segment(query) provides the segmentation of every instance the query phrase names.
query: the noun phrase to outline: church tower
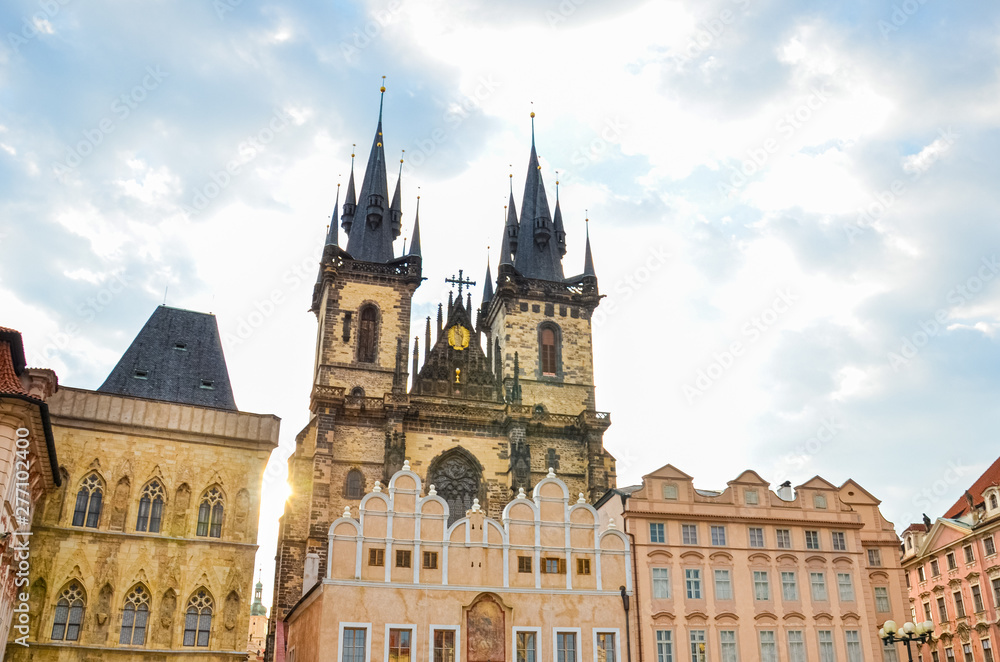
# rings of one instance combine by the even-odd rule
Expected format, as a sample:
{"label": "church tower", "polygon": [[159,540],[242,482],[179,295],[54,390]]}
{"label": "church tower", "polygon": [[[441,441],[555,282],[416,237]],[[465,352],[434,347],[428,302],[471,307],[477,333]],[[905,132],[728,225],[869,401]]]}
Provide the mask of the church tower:
{"label": "church tower", "polygon": [[[410,244],[399,257],[392,251],[402,223],[400,179],[389,203],[380,102],[379,119],[361,186],[356,195],[353,166],[344,201],[337,197],[334,218],[340,213],[341,227],[331,222],[311,304],[318,321],[314,381],[310,398],[311,420],[296,438],[296,449],[289,461],[290,496],[279,526],[276,582],[268,644],[270,660],[283,646],[283,617],[328,571],[328,534],[331,523],[348,512],[356,516],[362,496],[373,490],[388,490],[388,479],[405,466],[421,477],[423,496],[434,491],[447,505],[447,524],[452,525],[474,509],[496,519],[521,488],[528,492],[553,469],[573,493],[593,502],[615,483],[614,460],[602,447],[611,416],[595,410],[590,319],[600,299],[588,244],[585,273],[566,279],[561,268],[566,238],[557,197],[554,215],[550,212],[533,143],[520,220],[511,202],[496,283],[488,265],[479,309],[473,309],[471,287],[475,285],[456,264],[448,281],[455,289],[438,307],[436,322],[426,317],[423,334],[408,344],[412,297],[422,278],[418,197]],[[396,558],[387,553],[364,558],[364,563],[409,563],[410,556]]]}

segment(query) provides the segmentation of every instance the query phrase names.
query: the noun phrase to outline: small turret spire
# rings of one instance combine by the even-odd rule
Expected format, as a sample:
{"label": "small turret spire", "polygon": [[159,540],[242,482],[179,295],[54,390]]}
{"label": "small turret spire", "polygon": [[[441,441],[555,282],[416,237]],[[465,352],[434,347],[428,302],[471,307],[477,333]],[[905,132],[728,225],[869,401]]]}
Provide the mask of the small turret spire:
{"label": "small turret spire", "polygon": [[[426,320],[425,335],[425,344],[426,352],[429,353],[432,346],[431,339],[431,317],[427,316]],[[425,363],[426,361],[426,353],[425,355]]]}
{"label": "small turret spire", "polygon": [[412,375],[413,375],[412,379],[415,380],[418,374],[419,370],[419,336],[415,336],[413,349],[412,362]]}
{"label": "small turret spire", "polygon": [[[394,236],[398,236],[400,232],[402,212],[401,207],[401,182],[402,170],[404,159],[401,153],[398,178],[390,208],[390,214]],[[401,151],[405,154],[405,150]]]}
{"label": "small turret spire", "polygon": [[336,246],[338,243],[338,226],[339,200],[340,184],[338,181],[336,197],[335,208],[331,217],[331,222],[329,226],[326,241],[326,245],[332,245]]}
{"label": "small turret spire", "polygon": [[492,299],[494,294],[489,258],[487,264],[482,302],[482,308],[485,313],[489,303]]}
{"label": "small turret spire", "polygon": [[440,340],[442,334],[443,328],[443,304],[439,303],[437,317],[437,328],[436,339]]}
{"label": "small turret spire", "polygon": [[345,199],[344,211],[341,220],[345,234],[349,237],[353,223],[357,202],[355,189],[354,166],[355,152],[356,144],[352,145],[351,164],[351,171]]}
{"label": "small turret spire", "polygon": [[[555,183],[556,185],[556,204],[553,219],[553,229],[556,245],[559,251],[560,258],[566,255],[565,233],[559,199],[559,180],[557,179]],[[556,171],[557,178],[560,172]]]}
{"label": "small turret spire", "polygon": [[415,218],[412,236],[408,253],[408,255],[415,256],[421,256],[420,234],[419,225],[419,211],[420,195],[417,196]]}
{"label": "small turret spire", "polygon": [[583,275],[596,277],[596,272],[595,272],[589,235],[589,216],[585,219],[586,227],[585,261],[585,262]]}

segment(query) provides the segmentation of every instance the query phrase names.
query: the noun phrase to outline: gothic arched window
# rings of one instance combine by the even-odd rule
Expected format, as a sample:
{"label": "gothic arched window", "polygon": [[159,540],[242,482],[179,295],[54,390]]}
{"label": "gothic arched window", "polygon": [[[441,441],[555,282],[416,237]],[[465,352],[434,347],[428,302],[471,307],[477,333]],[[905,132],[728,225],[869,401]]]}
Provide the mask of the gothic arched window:
{"label": "gothic arched window", "polygon": [[359,362],[372,363],[376,361],[377,350],[378,313],[376,307],[372,305],[367,305],[361,309],[358,339],[358,358]]}
{"label": "gothic arched window", "polygon": [[160,529],[164,502],[164,491],[160,481],[154,480],[144,487],[140,498],[136,528],[136,531],[143,532],[159,533]]}
{"label": "gothic arched window", "polygon": [[56,606],[51,638],[55,641],[78,641],[80,629],[83,618],[85,605],[83,589],[78,582],[73,581],[61,592]]}
{"label": "gothic arched window", "polygon": [[96,473],[91,473],[81,483],[78,493],[72,522],[73,526],[84,526],[90,528],[97,528],[101,514],[104,484]]}
{"label": "gothic arched window", "polygon": [[539,349],[540,353],[539,357],[540,371],[543,376],[556,376],[558,365],[558,334],[557,329],[553,326],[547,324],[540,329],[539,336]]}
{"label": "gothic arched window", "polygon": [[212,487],[203,495],[199,510],[197,530],[195,535],[220,538],[223,519],[223,496],[221,490],[217,487]]}
{"label": "gothic arched window", "polygon": [[212,598],[205,589],[200,589],[190,598],[186,612],[183,642],[184,646],[208,647],[213,609],[213,602]]}
{"label": "gothic arched window", "polygon": [[464,517],[467,510],[472,509],[473,501],[480,494],[481,470],[472,459],[463,452],[450,451],[433,461],[429,471],[428,484],[434,484],[437,493],[449,504],[449,525]]}
{"label": "gothic arched window", "polygon": [[346,498],[353,499],[359,499],[363,496],[364,482],[363,474],[358,469],[353,469],[348,472],[346,481],[345,492]]}
{"label": "gothic arched window", "polygon": [[122,617],[119,644],[132,645],[144,645],[145,641],[150,599],[148,591],[141,585],[137,585],[130,592],[126,598]]}

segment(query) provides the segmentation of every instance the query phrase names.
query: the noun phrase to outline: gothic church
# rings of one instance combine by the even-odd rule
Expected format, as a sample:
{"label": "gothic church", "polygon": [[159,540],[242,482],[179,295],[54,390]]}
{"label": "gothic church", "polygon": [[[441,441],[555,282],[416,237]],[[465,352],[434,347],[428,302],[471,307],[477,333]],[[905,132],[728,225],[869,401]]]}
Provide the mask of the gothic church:
{"label": "gothic church", "polygon": [[495,283],[488,265],[481,303],[474,310],[466,278],[453,279],[459,291],[438,307],[436,323],[427,317],[423,336],[409,341],[412,296],[423,280],[418,206],[409,246],[397,257],[392,247],[403,226],[400,179],[390,200],[380,104],[378,124],[360,188],[356,191],[353,167],[341,211],[339,193],[333,219],[340,215],[342,236],[334,219],[330,226],[311,305],[318,322],[310,421],[298,435],[289,466],[290,496],[280,523],[275,590],[268,646],[270,660],[283,646],[283,618],[326,570],[329,525],[349,508],[356,512],[363,496],[402,468],[405,460],[422,481],[425,493],[433,487],[449,506],[449,525],[477,504],[487,516],[500,520],[503,509],[523,489],[529,492],[553,468],[572,494],[582,493],[591,504],[616,484],[614,460],[602,444],[611,416],[597,410],[594,385],[591,316],[601,300],[588,237],[582,274],[564,277],[565,234],[558,194],[551,213],[533,138],[519,215],[511,191]]}

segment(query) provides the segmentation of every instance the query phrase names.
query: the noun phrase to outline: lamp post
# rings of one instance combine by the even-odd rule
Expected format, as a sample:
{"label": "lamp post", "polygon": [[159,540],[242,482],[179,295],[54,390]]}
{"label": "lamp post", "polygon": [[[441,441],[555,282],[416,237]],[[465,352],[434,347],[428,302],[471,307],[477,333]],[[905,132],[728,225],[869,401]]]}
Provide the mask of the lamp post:
{"label": "lamp post", "polygon": [[893,644],[897,642],[905,642],[909,662],[913,662],[911,647],[911,642],[916,642],[918,646],[932,642],[933,622],[929,621],[919,622],[915,624],[911,622],[904,623],[901,628],[897,628],[897,624],[891,620],[886,620],[879,632],[879,637],[887,644]]}

